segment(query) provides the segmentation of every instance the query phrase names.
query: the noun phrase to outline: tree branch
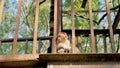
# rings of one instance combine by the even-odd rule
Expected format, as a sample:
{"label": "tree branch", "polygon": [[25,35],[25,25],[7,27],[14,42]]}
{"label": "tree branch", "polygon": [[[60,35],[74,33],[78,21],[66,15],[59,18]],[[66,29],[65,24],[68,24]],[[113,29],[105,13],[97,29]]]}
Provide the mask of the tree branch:
{"label": "tree branch", "polygon": [[[98,25],[107,15],[107,13],[105,13],[100,19],[98,22]],[[114,10],[119,8],[120,7],[120,3],[119,5],[115,7],[110,9],[110,10]]]}
{"label": "tree branch", "polygon": [[[80,15],[79,16],[75,14],[76,17],[79,17],[89,21],[90,19]],[[98,22],[94,20],[92,21],[97,24],[98,24]],[[72,15],[68,13],[67,13],[63,13],[65,14]]]}
{"label": "tree branch", "polygon": [[40,5],[46,1],[47,0],[43,0],[43,1],[38,4]]}
{"label": "tree branch", "polygon": [[[75,15],[75,16],[85,19],[89,21],[90,19],[83,16],[81,16]],[[98,22],[94,20],[92,21],[97,24],[98,24]]]}
{"label": "tree branch", "polygon": [[31,33],[33,33],[33,29],[31,28],[29,22],[28,24],[28,19],[27,19],[30,13],[30,9],[31,9],[34,2],[33,0],[32,3],[31,2],[29,10],[27,14],[25,13],[25,9],[27,9],[26,5],[24,10],[23,8],[23,12],[25,16],[24,15],[24,20],[23,20],[30,29]]}

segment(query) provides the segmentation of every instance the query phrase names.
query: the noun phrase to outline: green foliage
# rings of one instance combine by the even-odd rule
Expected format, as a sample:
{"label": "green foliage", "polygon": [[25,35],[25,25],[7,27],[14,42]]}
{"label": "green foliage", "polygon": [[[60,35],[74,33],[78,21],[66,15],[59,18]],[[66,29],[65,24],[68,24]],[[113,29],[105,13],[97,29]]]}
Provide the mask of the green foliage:
{"label": "green foliage", "polygon": [[[3,10],[2,22],[0,24],[0,39],[12,38],[14,37],[14,33],[16,24],[16,19],[18,8],[17,9],[18,5],[18,1],[14,0],[10,1],[12,0],[5,0],[4,11]],[[35,4],[35,0],[23,0],[22,6],[21,10],[22,10],[20,18],[19,30],[18,34],[18,38],[34,37],[33,36],[33,31],[35,19],[35,12],[36,8],[35,10],[36,5]],[[50,11],[50,0],[46,0],[44,3],[40,4],[40,9],[39,7],[40,13],[39,11],[40,15],[39,13],[39,19],[38,23],[39,21],[38,30],[38,36],[45,36],[49,35],[49,21],[50,17],[49,19],[50,15],[49,17]],[[0,54],[6,54],[6,55],[11,53],[11,48],[10,44],[9,44],[5,43],[7,44],[2,44],[1,50],[2,49],[0,52]],[[17,43],[17,49],[16,53],[19,54],[24,54],[25,50],[25,42],[21,42]],[[29,42],[28,45],[28,51],[26,52],[31,53],[32,53],[32,44],[33,46],[32,42]],[[46,46],[48,46],[48,44],[46,41]]]}
{"label": "green foliage", "polygon": [[[5,0],[4,11],[2,17],[2,22],[0,24],[0,39],[11,38],[15,37],[14,36],[15,27],[16,23],[16,19],[18,3],[17,0]],[[29,37],[33,37],[33,31],[35,19],[35,10],[36,5],[35,0],[23,0],[21,16],[20,17],[20,23],[18,37],[21,38]],[[44,3],[40,4],[40,9],[39,7],[40,13],[39,15],[38,36],[48,36],[49,34],[49,29],[50,11],[50,1],[52,0],[46,0]],[[74,4],[75,16],[74,20],[75,22],[75,28],[78,29],[90,29],[89,17],[89,13],[87,12],[82,12],[80,11],[88,10],[88,1],[85,8],[81,8],[82,2],[84,0],[74,0]],[[65,14],[63,11],[62,16],[63,24],[63,29],[71,29],[71,10],[71,0],[62,0],[62,10],[67,12]],[[81,34],[81,39],[80,44],[81,42],[81,48],[83,49],[79,50],[83,53],[91,53],[91,38],[89,37],[83,37]],[[96,29],[100,29],[104,27],[98,24],[104,23],[102,24],[106,27],[104,28],[108,28],[108,24],[107,19],[106,17],[101,23],[97,23],[102,15],[101,13],[93,13],[93,20],[94,28]],[[92,10],[102,10],[106,8],[105,5],[105,0],[92,0]],[[1,54],[5,55],[4,54],[8,55],[11,54],[12,43],[3,43],[0,49],[1,50],[0,53]],[[23,54],[25,51],[25,42],[21,42],[17,43],[17,54]],[[103,41],[101,36],[97,36],[98,39],[97,40],[98,51],[99,53],[103,53]],[[119,0],[109,0],[110,8],[112,8],[120,3]],[[32,52],[32,44],[33,44],[30,40],[28,43],[28,51],[27,51],[30,55]],[[108,47],[107,46],[108,52],[111,52],[110,46],[110,42],[108,37],[107,39],[107,43]],[[45,42],[41,42],[46,46],[47,49],[49,45],[49,42],[47,41],[43,41]],[[116,13],[112,13],[115,15],[116,15]],[[117,45],[116,42],[115,45]],[[0,1],[1,3],[1,0]],[[119,25],[120,27],[120,24]],[[117,42],[117,39],[116,40]]]}
{"label": "green foliage", "polygon": [[12,43],[4,43],[2,44],[0,50],[1,48],[0,52],[0,55],[10,55],[11,53]]}
{"label": "green foliage", "polygon": [[63,0],[63,8],[61,9],[66,10],[70,10],[71,8],[70,9],[71,1],[72,0]]}
{"label": "green foliage", "polygon": [[[79,12],[81,11],[88,10],[88,3],[87,3],[85,8],[83,8],[81,7],[82,3],[82,0],[75,0],[74,3],[75,17],[75,25],[76,29],[89,29],[89,13],[83,12]],[[65,28],[66,29],[66,27],[68,27],[67,30],[68,29],[72,28],[70,27],[69,28],[68,25],[70,26],[71,25],[70,22],[71,24],[71,15],[70,14],[72,13],[69,12],[67,13],[63,13],[63,17],[64,16],[63,19],[63,26],[64,26],[63,29]],[[67,0],[64,0],[63,3],[63,11],[70,11],[71,9],[71,3],[70,2],[72,1],[68,0],[70,1]],[[99,5],[100,7],[100,2],[97,0],[93,0],[92,3],[92,9],[95,10],[99,10],[100,9]],[[93,20],[96,21],[96,22],[93,22],[95,26],[95,28],[99,28],[99,25],[96,24],[97,20],[98,21],[99,18],[98,13],[93,13]],[[68,23],[66,22],[70,23],[67,25],[65,24],[64,23]],[[65,18],[67,18],[69,19],[64,19]]]}
{"label": "green foliage", "polygon": [[[89,9],[88,4],[88,0],[85,7],[86,8],[83,8],[81,7],[82,3],[83,0],[74,0],[74,4],[75,16],[74,20],[75,24],[75,28],[78,29],[90,29],[89,13],[87,12],[82,12],[80,11],[88,10]],[[71,3],[70,1],[72,0],[63,0],[63,11],[67,11],[62,14],[63,16],[63,29],[71,29]],[[101,29],[102,27],[102,30],[104,25],[105,29],[109,28],[108,27],[108,21],[106,16],[102,21],[103,22],[98,23],[99,19],[106,13],[101,13],[93,12],[92,15],[93,22],[94,26],[94,29]],[[91,51],[91,45],[92,47],[90,40],[91,42],[91,38],[89,37],[90,38],[85,37],[81,37],[80,43],[81,45],[81,52],[84,53],[90,53]],[[100,11],[98,10],[106,10],[106,7],[105,0],[92,0],[92,10],[96,11],[96,10]],[[102,41],[103,37],[100,36],[102,35],[98,35],[97,38],[97,39],[101,39],[99,40],[97,40],[98,53],[102,53],[104,52],[104,48],[103,39]],[[120,4],[119,0],[110,0],[109,3],[110,8],[112,8]],[[107,42],[106,40],[108,47],[107,45],[108,52],[111,52],[111,47],[110,40],[111,39],[107,38]],[[116,15],[116,13],[111,13],[111,19],[113,23],[114,20],[114,15]],[[116,42],[115,45],[117,44]],[[120,27],[120,24],[119,25]]]}

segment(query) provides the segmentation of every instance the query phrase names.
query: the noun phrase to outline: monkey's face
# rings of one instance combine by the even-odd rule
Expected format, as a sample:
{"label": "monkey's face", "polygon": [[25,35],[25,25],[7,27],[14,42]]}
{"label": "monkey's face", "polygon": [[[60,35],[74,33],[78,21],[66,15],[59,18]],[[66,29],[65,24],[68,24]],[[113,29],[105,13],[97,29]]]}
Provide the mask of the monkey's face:
{"label": "monkey's face", "polygon": [[62,33],[62,32],[58,34],[58,42],[65,42],[67,39],[67,34],[66,33]]}

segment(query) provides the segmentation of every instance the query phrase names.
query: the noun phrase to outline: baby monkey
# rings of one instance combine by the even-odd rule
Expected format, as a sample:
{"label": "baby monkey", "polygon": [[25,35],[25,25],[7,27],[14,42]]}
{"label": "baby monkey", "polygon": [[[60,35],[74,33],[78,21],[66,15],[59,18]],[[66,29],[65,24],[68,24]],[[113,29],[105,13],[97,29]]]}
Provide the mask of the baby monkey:
{"label": "baby monkey", "polygon": [[57,40],[58,44],[57,45],[57,53],[63,54],[64,53],[70,53],[71,51],[70,40],[69,42],[68,37],[66,33],[64,32],[60,32],[58,35]]}

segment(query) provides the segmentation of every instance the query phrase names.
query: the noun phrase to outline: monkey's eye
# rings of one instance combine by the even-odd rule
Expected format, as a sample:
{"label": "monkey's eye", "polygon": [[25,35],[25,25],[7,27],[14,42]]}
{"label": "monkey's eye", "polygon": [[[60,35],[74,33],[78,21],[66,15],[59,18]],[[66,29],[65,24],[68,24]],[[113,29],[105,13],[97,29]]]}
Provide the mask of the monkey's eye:
{"label": "monkey's eye", "polygon": [[59,34],[58,37],[61,37]]}

